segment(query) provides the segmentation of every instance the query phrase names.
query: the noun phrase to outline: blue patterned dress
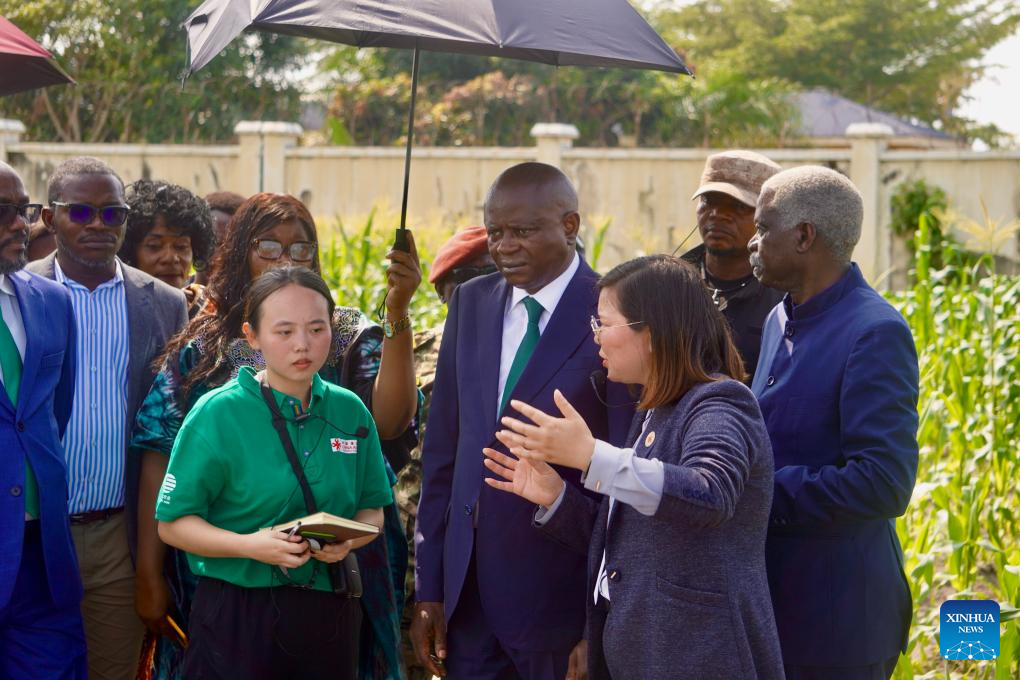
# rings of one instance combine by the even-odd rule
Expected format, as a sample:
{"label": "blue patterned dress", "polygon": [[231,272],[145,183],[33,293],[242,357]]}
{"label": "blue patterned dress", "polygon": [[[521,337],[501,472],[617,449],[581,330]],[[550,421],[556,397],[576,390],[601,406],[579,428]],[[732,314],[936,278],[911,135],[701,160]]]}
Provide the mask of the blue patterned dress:
{"label": "blue patterned dress", "polygon": [[[374,541],[356,551],[363,578],[362,606],[364,614],[361,632],[359,680],[402,680],[399,651],[401,610],[404,602],[404,578],[408,557],[407,543],[395,503],[384,508],[383,540]],[[147,449],[169,456],[176,436],[187,413],[197,400],[216,385],[203,383],[192,386],[185,403],[179,385],[207,349],[198,337],[189,342],[178,355],[177,366],[166,364],[158,374],[137,415],[130,445],[130,455],[140,455]],[[354,391],[370,409],[373,386],[380,364],[383,335],[380,326],[371,323],[357,308],[336,308],[333,319],[333,346],[327,363],[320,372],[321,378]],[[185,632],[197,578],[189,568],[183,552],[168,547],[164,570]],[[153,679],[174,680],[181,677],[182,649],[161,637],[156,648]],[[250,366],[260,370],[266,366],[261,353],[250,348],[243,338],[230,343],[223,354],[231,369],[228,378],[235,378],[241,366]],[[419,417],[400,438],[383,442],[384,453],[395,452],[397,458],[417,445]],[[391,485],[397,480],[388,460],[386,466]],[[423,398],[419,395],[419,413]]]}

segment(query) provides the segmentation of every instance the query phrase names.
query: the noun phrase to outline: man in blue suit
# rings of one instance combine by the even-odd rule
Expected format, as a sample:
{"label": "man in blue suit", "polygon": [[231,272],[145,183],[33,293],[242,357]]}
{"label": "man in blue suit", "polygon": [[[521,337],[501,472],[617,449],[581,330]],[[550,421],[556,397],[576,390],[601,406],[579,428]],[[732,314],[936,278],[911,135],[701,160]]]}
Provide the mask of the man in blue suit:
{"label": "man in blue suit", "polygon": [[74,390],[75,324],[69,295],[57,284],[21,270],[26,262],[29,224],[38,218],[41,206],[31,203],[21,180],[11,167],[0,161],[0,677],[15,679],[86,678],[86,650],[80,607],[82,589],[70,531],[67,508],[67,484],[63,450],[60,440],[70,416]]}
{"label": "man in blue suit", "polygon": [[753,271],[763,284],[788,293],[766,319],[759,362],[752,387],[765,419],[775,457],[775,485],[766,550],[766,565],[787,680],[866,680],[890,677],[906,644],[912,609],[894,518],[904,513],[914,488],[918,460],[917,431],[918,365],[913,337],[903,317],[867,284],[850,257],[861,232],[863,201],[851,181],[829,168],[807,166],[778,173],[763,184],[756,212],[756,234],[749,244]]}
{"label": "man in blue suit", "polygon": [[[633,414],[633,401],[618,387],[605,388],[604,373],[589,323],[597,308],[596,275],[574,252],[580,220],[576,194],[567,177],[553,166],[526,162],[504,171],[489,190],[483,211],[489,251],[500,271],[462,284],[453,294],[444,331],[423,451],[423,486],[418,510],[416,584],[417,601],[410,634],[420,661],[434,673],[453,678],[563,680],[582,635],[585,614],[586,572],[585,560],[540,534],[533,526],[534,505],[484,485],[483,447],[502,448],[495,435],[511,397],[554,413],[553,390],[559,388],[599,436],[621,446]],[[560,472],[580,489],[579,473]]]}

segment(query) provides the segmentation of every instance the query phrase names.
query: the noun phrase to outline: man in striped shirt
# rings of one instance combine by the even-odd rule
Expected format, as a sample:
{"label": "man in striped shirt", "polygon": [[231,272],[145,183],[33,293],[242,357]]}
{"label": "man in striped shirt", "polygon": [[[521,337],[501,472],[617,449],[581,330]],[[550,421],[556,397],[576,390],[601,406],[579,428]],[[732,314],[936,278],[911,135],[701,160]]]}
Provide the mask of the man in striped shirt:
{"label": "man in striped shirt", "polygon": [[56,237],[57,253],[31,264],[28,269],[61,283],[71,295],[77,331],[75,396],[70,421],[63,439],[67,464],[72,531],[85,590],[82,606],[89,660],[90,679],[132,680],[137,666],[144,629],[134,607],[136,583],[131,559],[137,502],[138,469],[126,459],[126,445],[137,408],[149,388],[154,374],[150,365],[170,336],[188,321],[183,293],[119,261],[116,255],[124,239],[127,211],[123,182],[110,167],[98,159],[84,157],[67,160],[54,171],[48,183],[48,204],[43,211],[43,220]]}

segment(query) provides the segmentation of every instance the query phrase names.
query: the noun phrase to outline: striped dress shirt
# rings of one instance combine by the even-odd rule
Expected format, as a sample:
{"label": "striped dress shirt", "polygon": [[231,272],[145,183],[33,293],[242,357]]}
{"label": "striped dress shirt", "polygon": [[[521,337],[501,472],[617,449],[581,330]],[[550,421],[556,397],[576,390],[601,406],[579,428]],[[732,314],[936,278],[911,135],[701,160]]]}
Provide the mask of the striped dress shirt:
{"label": "striped dress shirt", "polygon": [[77,330],[75,395],[70,420],[63,439],[68,475],[70,514],[124,506],[124,480],[129,343],[128,318],[123,273],[118,260],[115,276],[92,291],[66,276],[55,261],[55,280],[67,288],[71,294]]}

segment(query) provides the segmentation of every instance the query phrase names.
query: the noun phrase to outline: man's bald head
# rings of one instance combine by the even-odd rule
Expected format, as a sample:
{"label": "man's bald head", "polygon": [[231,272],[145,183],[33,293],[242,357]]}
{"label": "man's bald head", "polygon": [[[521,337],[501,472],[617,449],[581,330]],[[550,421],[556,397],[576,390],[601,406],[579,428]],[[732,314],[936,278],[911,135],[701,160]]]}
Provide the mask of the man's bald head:
{"label": "man's bald head", "polygon": [[501,173],[488,192],[484,208],[484,218],[490,255],[509,284],[533,294],[554,280],[569,267],[575,256],[575,245],[580,222],[576,192],[569,180],[559,169],[543,163],[529,162],[516,165]]}
{"label": "man's bald head", "polygon": [[558,167],[538,162],[526,162],[510,167],[499,175],[488,191],[485,202],[487,206],[497,192],[508,189],[523,188],[532,188],[539,192],[546,204],[556,207],[565,213],[578,211],[578,200],[576,192],[568,177]]}
{"label": "man's bald head", "polygon": [[17,173],[12,166],[1,160],[0,161],[0,176],[6,177],[11,176],[17,177],[20,181],[20,177]]}

